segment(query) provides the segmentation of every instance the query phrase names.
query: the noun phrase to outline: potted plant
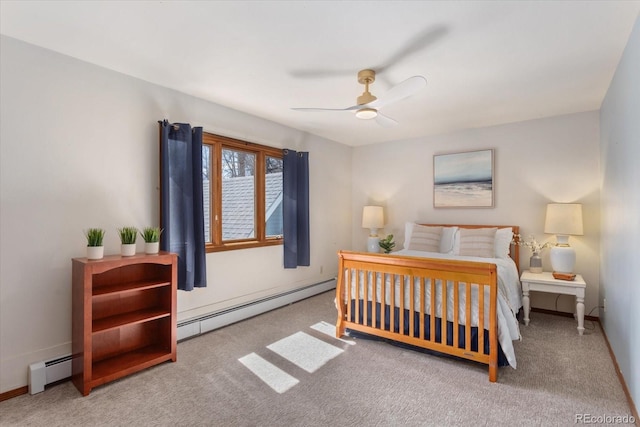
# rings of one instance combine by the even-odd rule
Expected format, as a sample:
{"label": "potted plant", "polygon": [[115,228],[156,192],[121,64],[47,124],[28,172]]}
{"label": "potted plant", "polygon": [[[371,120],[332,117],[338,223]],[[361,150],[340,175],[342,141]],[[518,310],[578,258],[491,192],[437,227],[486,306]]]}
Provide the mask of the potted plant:
{"label": "potted plant", "polygon": [[104,255],[104,250],[103,241],[105,233],[104,229],[98,228],[89,228],[85,233],[87,240],[87,258],[91,260],[102,259]]}
{"label": "potted plant", "polygon": [[118,231],[120,237],[121,243],[121,256],[131,256],[135,255],[136,251],[136,241],[138,230],[136,227],[129,226],[127,227],[119,228]]}
{"label": "potted plant", "polygon": [[159,242],[160,236],[163,230],[158,227],[146,227],[139,233],[143,238],[145,242],[145,254],[157,254],[159,251]]}
{"label": "potted plant", "polygon": [[395,246],[395,242],[393,242],[393,234],[389,234],[388,236],[384,238],[379,241],[379,245],[383,250],[385,254],[387,254],[391,252],[391,251]]}

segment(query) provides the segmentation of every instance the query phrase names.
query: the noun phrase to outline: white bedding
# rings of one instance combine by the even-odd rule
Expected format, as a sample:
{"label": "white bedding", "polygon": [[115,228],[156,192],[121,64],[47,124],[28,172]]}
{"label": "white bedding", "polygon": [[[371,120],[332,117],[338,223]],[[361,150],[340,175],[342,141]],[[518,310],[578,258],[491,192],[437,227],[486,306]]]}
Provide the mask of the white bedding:
{"label": "white bedding", "polygon": [[[518,310],[522,307],[521,286],[517,269],[515,264],[511,258],[487,258],[452,255],[404,249],[393,253],[396,255],[401,255],[442,259],[455,259],[496,264],[498,275],[498,303],[497,307],[498,327],[498,341],[511,367],[516,368],[517,364],[512,341],[521,339],[518,322],[516,316]],[[460,285],[459,296],[459,308],[460,324],[466,324],[465,313],[464,309],[466,294],[464,285]],[[478,326],[477,294],[478,290],[476,285],[472,290],[472,326]],[[449,321],[453,321],[453,298],[452,285],[451,282],[448,286],[447,316]],[[489,291],[486,287],[485,302],[484,328],[489,329]],[[419,286],[414,286],[414,293],[415,310],[420,312]],[[430,286],[425,286],[425,311],[430,312]],[[441,318],[441,292],[437,291],[436,295],[436,315]],[[376,300],[381,301],[381,288],[380,277],[376,281]],[[410,301],[409,297],[410,287],[405,285],[405,307],[409,307]],[[389,278],[385,287],[385,301],[390,302],[390,293]],[[400,297],[398,286],[394,286],[396,306],[399,306]],[[355,284],[352,283],[352,296],[355,291]],[[360,298],[363,298],[363,286],[360,290]],[[369,296],[373,290],[369,286]],[[408,285],[408,277],[404,281]]]}

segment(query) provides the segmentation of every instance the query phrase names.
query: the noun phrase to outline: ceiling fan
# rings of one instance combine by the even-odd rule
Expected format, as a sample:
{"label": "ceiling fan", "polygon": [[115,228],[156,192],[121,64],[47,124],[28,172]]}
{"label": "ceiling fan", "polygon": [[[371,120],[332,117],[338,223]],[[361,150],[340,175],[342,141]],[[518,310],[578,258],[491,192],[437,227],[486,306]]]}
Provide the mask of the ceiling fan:
{"label": "ceiling fan", "polygon": [[379,110],[386,105],[407,98],[426,86],[427,80],[422,76],[414,76],[407,79],[393,87],[378,98],[369,92],[369,85],[375,81],[375,71],[370,69],[366,69],[358,72],[358,82],[365,85],[365,90],[362,95],[358,97],[356,105],[342,109],[320,108],[293,108],[293,110],[307,112],[346,111],[355,111],[356,117],[366,120],[373,119],[380,125],[384,127],[391,127],[398,124],[395,120],[382,114]]}

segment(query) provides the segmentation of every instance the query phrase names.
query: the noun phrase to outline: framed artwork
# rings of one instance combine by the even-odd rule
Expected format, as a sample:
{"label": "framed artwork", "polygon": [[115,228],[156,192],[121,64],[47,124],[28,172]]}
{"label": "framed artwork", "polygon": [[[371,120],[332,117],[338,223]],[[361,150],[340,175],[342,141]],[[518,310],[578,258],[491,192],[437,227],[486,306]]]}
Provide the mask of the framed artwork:
{"label": "framed artwork", "polygon": [[494,174],[493,149],[434,155],[434,208],[483,207],[493,207],[494,203]]}

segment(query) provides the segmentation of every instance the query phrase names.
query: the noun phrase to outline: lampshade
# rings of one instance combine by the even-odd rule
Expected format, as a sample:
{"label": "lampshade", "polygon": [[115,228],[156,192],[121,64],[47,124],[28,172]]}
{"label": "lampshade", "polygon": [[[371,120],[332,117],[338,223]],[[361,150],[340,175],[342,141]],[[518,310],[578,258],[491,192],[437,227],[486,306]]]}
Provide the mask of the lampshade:
{"label": "lampshade", "polygon": [[554,272],[567,273],[573,273],[576,259],[576,254],[574,249],[569,246],[569,235],[583,235],[582,204],[573,204],[553,203],[547,205],[544,233],[556,234],[557,245],[551,248],[550,255],[551,264]]}
{"label": "lampshade", "polygon": [[363,228],[376,229],[382,228],[384,224],[383,215],[383,208],[380,206],[366,206],[363,208],[362,225]]}
{"label": "lampshade", "polygon": [[544,232],[548,234],[565,235],[583,235],[582,206],[581,204],[568,203],[553,203],[547,205],[545,225]]}
{"label": "lampshade", "polygon": [[369,228],[370,231],[367,243],[367,248],[368,252],[377,253],[380,251],[379,244],[379,238],[377,232],[378,229],[383,227],[384,223],[383,210],[382,206],[366,206],[363,208],[362,225],[363,228]]}

